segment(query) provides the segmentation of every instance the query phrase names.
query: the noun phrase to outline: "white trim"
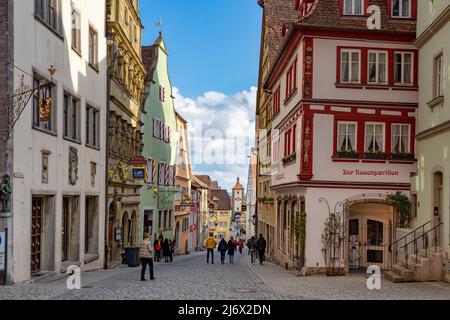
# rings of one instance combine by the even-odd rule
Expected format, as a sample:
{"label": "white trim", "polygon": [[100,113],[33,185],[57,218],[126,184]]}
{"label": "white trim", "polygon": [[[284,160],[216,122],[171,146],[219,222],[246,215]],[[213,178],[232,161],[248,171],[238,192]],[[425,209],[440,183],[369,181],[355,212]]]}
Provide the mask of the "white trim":
{"label": "white trim", "polygon": [[333,105],[330,109],[331,111],[346,112],[350,112],[352,111],[351,108],[343,107],[333,107]]}
{"label": "white trim", "polygon": [[381,113],[381,115],[385,115],[400,116],[402,115],[402,112],[398,111],[394,111],[382,110]]}
{"label": "white trim", "polygon": [[[383,144],[381,150],[381,152],[386,152],[386,123],[384,122],[365,122],[364,127],[364,152],[367,152],[366,138],[367,134],[367,126],[370,125],[374,126],[378,125],[382,125],[383,129]],[[375,129],[373,135],[375,136]]]}
{"label": "white trim", "polygon": [[323,111],[325,110],[325,106],[311,105],[310,108],[310,110],[316,110]]}
{"label": "white trim", "polygon": [[369,114],[375,114],[376,112],[376,110],[374,109],[370,109],[358,108],[357,111],[358,113]]}
{"label": "white trim", "polygon": [[[367,83],[370,84],[387,84],[388,82],[388,75],[389,65],[388,56],[388,52],[384,50],[368,50],[367,59]],[[385,54],[385,81],[383,82],[379,81],[380,70],[379,67],[380,62],[379,57],[381,53]],[[376,69],[375,73],[376,80],[372,82],[370,80],[370,53],[374,53],[376,58],[375,61],[375,65]]]}
{"label": "white trim", "polygon": [[361,5],[360,6],[361,12],[359,13],[355,13],[355,5],[357,0],[351,0],[351,5],[352,3],[351,9],[351,13],[347,13],[346,10],[346,0],[344,0],[343,3],[343,10],[342,14],[345,15],[363,16],[364,15],[365,7],[365,0],[359,0],[361,1]]}
{"label": "white trim", "polygon": [[339,130],[339,125],[344,124],[342,125],[346,125],[346,136],[349,136],[348,130],[348,126],[351,125],[355,125],[355,132],[354,134],[355,138],[354,145],[352,149],[352,151],[357,151],[358,141],[358,122],[356,121],[337,121],[337,125],[336,140],[337,143],[336,148],[337,152],[340,152]]}
{"label": "white trim", "polygon": [[[340,76],[339,74],[340,79],[340,83],[351,84],[355,83],[360,84],[361,82],[361,67],[362,63],[361,59],[362,55],[361,53],[361,49],[355,49],[341,48],[340,51],[340,67],[339,65],[340,71]],[[349,53],[349,58],[348,62],[349,68],[349,74],[348,72],[349,77],[349,81],[343,81],[342,76],[342,69],[343,71],[342,65],[343,61],[342,57],[343,53]],[[352,63],[353,65],[352,57],[352,53],[358,53],[358,62],[359,60],[358,69],[358,76],[359,80],[357,81],[353,81],[352,78]]]}
{"label": "white trim", "polygon": [[411,15],[412,9],[412,1],[410,0],[408,0],[409,4],[409,7],[408,16],[402,16],[403,3],[402,0],[398,0],[399,2],[399,14],[398,16],[394,16],[393,11],[394,13],[394,1],[396,0],[390,0],[391,2],[391,14],[390,12],[391,18],[404,19],[408,19],[412,17],[412,13]]}

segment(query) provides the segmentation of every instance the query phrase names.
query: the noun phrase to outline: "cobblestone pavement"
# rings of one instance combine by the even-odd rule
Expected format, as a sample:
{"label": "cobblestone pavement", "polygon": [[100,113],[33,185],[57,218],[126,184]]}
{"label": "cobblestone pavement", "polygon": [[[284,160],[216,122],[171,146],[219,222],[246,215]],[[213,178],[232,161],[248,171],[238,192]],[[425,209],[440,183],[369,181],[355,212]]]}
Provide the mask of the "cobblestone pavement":
{"label": "cobblestone pavement", "polygon": [[247,254],[241,255],[237,252],[235,265],[217,263],[217,257],[214,265],[205,263],[205,253],[201,252],[183,256],[176,256],[173,263],[155,263],[155,281],[140,282],[140,267],[130,268],[124,266],[114,269],[85,272],[81,274],[82,289],[69,291],[66,287],[66,279],[14,286],[0,287],[0,300],[15,299],[42,299],[67,300],[106,299],[110,300],[123,299],[173,299],[214,300],[219,299],[232,300],[265,299],[269,300],[280,299],[450,299],[450,283],[418,283],[394,284],[382,278],[382,290],[367,290],[366,285],[366,274],[352,274],[348,276],[334,277],[318,276],[298,277],[271,263],[251,265]]}

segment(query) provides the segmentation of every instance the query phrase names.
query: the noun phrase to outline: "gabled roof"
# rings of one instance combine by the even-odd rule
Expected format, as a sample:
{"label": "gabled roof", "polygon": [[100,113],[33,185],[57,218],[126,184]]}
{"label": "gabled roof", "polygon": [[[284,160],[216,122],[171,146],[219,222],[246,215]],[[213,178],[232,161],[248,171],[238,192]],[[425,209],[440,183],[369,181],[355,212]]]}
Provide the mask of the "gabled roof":
{"label": "gabled roof", "polygon": [[217,204],[215,204],[215,208],[213,209],[220,210],[231,210],[231,199],[227,191],[228,190],[220,189],[214,189],[210,191],[214,200],[218,199],[217,200]]}
{"label": "gabled roof", "polygon": [[234,190],[244,190],[244,189],[240,183],[239,178],[238,176],[235,186],[231,189]]}

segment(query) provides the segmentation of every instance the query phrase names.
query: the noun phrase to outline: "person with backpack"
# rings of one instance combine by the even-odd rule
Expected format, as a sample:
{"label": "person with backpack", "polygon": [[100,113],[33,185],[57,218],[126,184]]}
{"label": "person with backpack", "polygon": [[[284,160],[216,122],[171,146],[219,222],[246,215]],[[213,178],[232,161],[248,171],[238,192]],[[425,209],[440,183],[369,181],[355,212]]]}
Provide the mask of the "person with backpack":
{"label": "person with backpack", "polygon": [[228,249],[229,261],[230,259],[230,264],[234,264],[234,256],[236,249],[236,243],[233,239],[233,237],[231,237],[231,238],[228,242],[228,246],[227,244]]}
{"label": "person with backpack", "polygon": [[219,243],[218,247],[218,251],[220,252],[221,259],[221,263],[224,264],[225,262],[225,258],[228,246],[227,243],[223,237]]}
{"label": "person with backpack", "polygon": [[266,244],[266,240],[264,238],[262,234],[260,234],[258,239],[257,242],[257,246],[258,254],[260,262],[260,265],[262,265],[265,257]]}

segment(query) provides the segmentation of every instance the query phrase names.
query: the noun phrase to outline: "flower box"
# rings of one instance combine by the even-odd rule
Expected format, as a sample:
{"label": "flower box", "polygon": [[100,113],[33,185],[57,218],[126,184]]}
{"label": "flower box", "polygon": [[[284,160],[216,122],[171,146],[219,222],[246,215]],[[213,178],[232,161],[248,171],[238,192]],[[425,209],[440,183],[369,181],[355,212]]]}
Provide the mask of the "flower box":
{"label": "flower box", "polygon": [[412,154],[406,153],[394,153],[392,154],[391,155],[391,160],[401,160],[410,161],[414,160],[414,156]]}
{"label": "flower box", "polygon": [[352,150],[350,151],[341,151],[337,152],[337,158],[346,158],[355,159],[359,158],[359,154],[356,152]]}
{"label": "flower box", "polygon": [[283,158],[282,161],[283,165],[285,165],[295,160],[296,158],[296,153],[294,153],[290,155]]}
{"label": "flower box", "polygon": [[386,159],[386,153],[384,152],[365,152],[365,159]]}

